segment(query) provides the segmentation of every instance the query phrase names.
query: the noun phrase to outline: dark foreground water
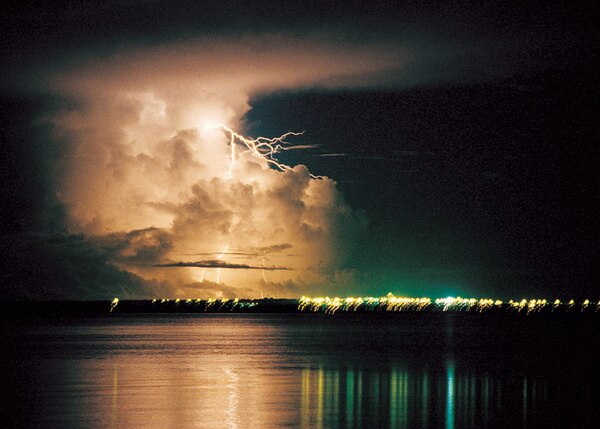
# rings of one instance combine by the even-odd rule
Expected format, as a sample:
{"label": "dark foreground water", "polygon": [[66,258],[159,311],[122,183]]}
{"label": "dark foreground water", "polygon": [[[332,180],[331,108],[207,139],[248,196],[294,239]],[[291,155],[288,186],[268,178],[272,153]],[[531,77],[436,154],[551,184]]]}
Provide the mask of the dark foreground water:
{"label": "dark foreground water", "polygon": [[598,318],[495,316],[471,314],[402,314],[395,317],[309,314],[216,314],[212,315],[120,315],[115,317],[15,322],[3,322],[0,379],[2,386],[2,427],[49,428],[271,428],[286,427],[495,428],[600,428],[599,357],[593,346],[598,346]]}

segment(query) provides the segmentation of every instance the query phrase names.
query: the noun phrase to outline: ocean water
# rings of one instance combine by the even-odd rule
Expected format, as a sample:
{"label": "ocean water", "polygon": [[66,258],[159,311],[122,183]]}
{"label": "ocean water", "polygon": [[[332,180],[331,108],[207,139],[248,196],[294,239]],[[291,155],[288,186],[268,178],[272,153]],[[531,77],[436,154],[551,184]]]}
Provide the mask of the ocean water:
{"label": "ocean water", "polygon": [[462,314],[405,314],[388,317],[373,315],[273,314],[219,314],[171,315],[111,315],[106,317],[13,321],[3,322],[0,379],[2,386],[1,427],[44,428],[325,428],[350,427],[429,428],[597,428],[600,420],[598,318]]}

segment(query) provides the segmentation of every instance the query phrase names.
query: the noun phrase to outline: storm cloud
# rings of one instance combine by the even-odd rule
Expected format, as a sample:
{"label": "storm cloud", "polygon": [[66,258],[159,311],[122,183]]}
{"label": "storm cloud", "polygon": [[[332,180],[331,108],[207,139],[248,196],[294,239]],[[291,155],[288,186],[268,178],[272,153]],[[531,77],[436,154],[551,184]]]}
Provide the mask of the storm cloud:
{"label": "storm cloud", "polygon": [[[50,125],[50,141],[63,146],[53,165],[55,199],[64,211],[63,225],[67,234],[77,234],[94,248],[94,255],[107,265],[143,281],[170,285],[161,296],[179,296],[188,292],[178,286],[198,282],[226,283],[230,287],[254,288],[256,296],[268,270],[270,281],[281,282],[291,279],[322,279],[343,262],[355,236],[365,222],[362,216],[354,212],[345,202],[332,178],[314,178],[302,164],[281,172],[238,145],[232,166],[231,145],[225,133],[206,124],[223,123],[242,130],[250,96],[258,92],[313,86],[340,86],[369,84],[365,77],[399,64],[401,53],[372,46],[341,46],[327,40],[264,36],[225,40],[196,40],[149,48],[141,48],[103,58],[92,58],[75,68],[66,67],[44,76],[37,84],[50,89],[53,95],[71,102],[46,111],[43,119]],[[217,256],[229,249],[238,249],[236,263],[226,262]],[[200,261],[188,260],[192,254],[216,254],[215,259]],[[290,136],[290,144],[297,149],[303,146],[302,136]],[[197,269],[219,268],[219,277],[211,271],[199,273]],[[175,273],[165,267],[182,267]],[[293,248],[293,255],[282,252]]]}
{"label": "storm cloud", "polygon": [[[444,241],[435,237],[437,212],[411,198],[440,192],[442,203],[450,195],[479,195],[467,187],[445,190],[452,182],[443,178],[436,182],[440,169],[479,145],[480,108],[497,113],[487,122],[505,127],[483,127],[495,148],[511,145],[511,135],[544,142],[531,132],[545,126],[544,121],[527,123],[528,114],[555,104],[539,100],[540,109],[525,106],[515,110],[514,93],[533,90],[526,98],[537,99],[539,71],[567,65],[573,69],[589,60],[594,45],[583,9],[551,1],[549,5],[439,4],[357,3],[277,6],[269,2],[220,2],[218,6],[201,2],[104,2],[100,4],[76,1],[59,10],[53,5],[10,4],[2,21],[2,106],[1,217],[4,285],[8,295],[34,297],[154,296],[171,297],[287,295],[305,290],[321,291],[373,287],[374,282],[352,273],[352,248],[367,222],[362,210],[354,210],[347,201],[367,212],[372,221],[369,245],[353,256],[355,264],[368,271],[379,264],[402,267],[407,259],[430,262],[429,249]],[[269,138],[291,131],[307,131],[289,139],[288,151],[280,155],[293,168],[279,172],[238,144],[233,163],[229,135],[209,126],[221,122],[243,134],[269,129]],[[317,94],[317,105],[304,104],[291,115],[299,129],[290,129],[283,109],[265,106],[265,100],[283,93],[283,105],[302,99],[300,92]],[[417,219],[425,219],[423,229],[431,242],[423,258],[408,241]],[[174,269],[158,266],[167,263],[195,264],[197,259],[259,269],[185,266]],[[499,184],[508,176],[487,165],[476,176]],[[425,188],[425,192],[392,185],[409,174]],[[504,88],[502,78],[537,72],[516,87]],[[362,108],[350,92],[382,91],[383,97],[366,97]],[[490,99],[482,82],[504,89]],[[358,186],[379,176],[377,191]],[[454,201],[441,210],[447,215],[448,208],[471,212]],[[389,97],[392,91],[408,91],[409,99]],[[400,211],[412,211],[410,222],[397,219]],[[411,91],[416,85],[429,85],[430,92]],[[457,92],[441,88],[458,84],[467,86]],[[483,94],[483,104],[471,103],[475,93]],[[557,121],[569,110],[557,104]],[[286,267],[290,270],[265,270],[261,267]]]}

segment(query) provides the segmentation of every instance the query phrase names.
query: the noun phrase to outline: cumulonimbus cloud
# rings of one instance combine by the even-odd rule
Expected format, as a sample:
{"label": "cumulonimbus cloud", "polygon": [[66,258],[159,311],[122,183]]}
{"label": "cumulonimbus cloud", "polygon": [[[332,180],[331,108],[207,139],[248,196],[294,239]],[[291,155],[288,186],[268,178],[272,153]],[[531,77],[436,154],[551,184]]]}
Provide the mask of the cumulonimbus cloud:
{"label": "cumulonimbus cloud", "polygon": [[[200,40],[124,52],[108,58],[94,59],[49,75],[42,82],[60,96],[76,101],[71,107],[50,112],[56,138],[68,145],[59,161],[57,195],[67,209],[69,231],[87,235],[111,263],[146,280],[170,284],[170,294],[177,297],[190,291],[178,285],[207,282],[227,284],[228,290],[243,285],[258,294],[261,283],[282,284],[287,281],[320,281],[342,263],[347,247],[363,221],[345,202],[334,181],[326,176],[316,180],[303,165],[279,172],[241,146],[236,147],[233,166],[229,136],[208,124],[222,123],[243,130],[243,117],[250,107],[248,101],[253,93],[312,86],[368,86],[372,74],[398,65],[400,54],[375,46],[349,46],[329,40],[268,36],[225,41]],[[303,136],[291,136],[290,142],[295,151],[313,146]],[[186,261],[186,255],[215,255],[212,260]],[[219,277],[199,269],[228,268]],[[237,263],[225,262],[222,257],[231,248]],[[293,247],[294,256],[283,252]]]}

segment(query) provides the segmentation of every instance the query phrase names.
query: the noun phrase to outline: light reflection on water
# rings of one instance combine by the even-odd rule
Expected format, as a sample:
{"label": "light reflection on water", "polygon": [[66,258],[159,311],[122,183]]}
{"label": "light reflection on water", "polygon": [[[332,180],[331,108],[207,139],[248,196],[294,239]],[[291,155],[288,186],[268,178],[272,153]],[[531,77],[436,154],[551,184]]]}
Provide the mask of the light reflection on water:
{"label": "light reflection on water", "polygon": [[451,360],[447,364],[447,381],[446,408],[446,429],[454,429],[454,412],[455,414],[454,405],[454,364]]}
{"label": "light reflection on water", "polygon": [[[409,374],[406,368],[393,368],[389,371],[374,372],[357,369],[345,369],[306,368],[302,370],[302,398],[300,411],[302,427],[363,427],[369,423],[376,423],[381,426],[399,429],[413,427],[487,427],[495,425],[494,421],[490,421],[490,406],[496,416],[503,412],[498,397],[490,397],[490,379],[486,377],[478,381],[474,376],[455,377],[453,362],[448,360],[445,375],[445,383],[431,381],[427,372]],[[533,405],[527,403],[527,389],[522,392],[523,407],[522,411],[526,417],[527,408]],[[528,422],[525,417],[522,423],[525,428]],[[458,425],[455,424],[455,415],[459,416]],[[515,425],[520,426],[521,422],[517,421]],[[365,392],[367,400],[362,399]]]}
{"label": "light reflection on water", "polygon": [[[3,383],[3,408],[12,410],[6,427],[91,428],[194,428],[355,427],[424,428],[503,427],[520,428],[573,426],[584,427],[598,417],[596,356],[586,344],[570,343],[570,352],[564,347],[572,337],[554,338],[546,350],[514,338],[513,328],[500,321],[482,323],[480,318],[418,315],[391,319],[353,318],[330,318],[320,315],[236,315],[183,317],[121,317],[7,326],[4,332],[5,354],[1,372]],[[526,326],[521,326],[525,340],[532,334]],[[513,336],[508,343],[501,339],[509,332]]]}

